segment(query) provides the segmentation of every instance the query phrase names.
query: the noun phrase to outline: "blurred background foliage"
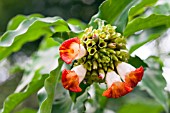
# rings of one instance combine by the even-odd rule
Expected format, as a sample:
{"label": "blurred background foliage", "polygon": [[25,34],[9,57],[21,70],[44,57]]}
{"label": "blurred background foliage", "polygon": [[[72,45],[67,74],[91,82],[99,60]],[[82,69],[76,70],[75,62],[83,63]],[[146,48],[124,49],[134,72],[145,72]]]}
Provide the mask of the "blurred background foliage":
{"label": "blurred background foliage", "polygon": [[0,0],[0,29],[1,35],[6,29],[6,27],[9,20],[13,17],[19,14],[28,15],[35,13],[39,13],[45,16],[59,16],[66,20],[72,18],[76,18],[81,20],[86,23],[88,23],[92,16],[98,11],[98,6],[105,0],[23,0],[25,1],[17,0]]}
{"label": "blurred background foliage", "polygon": [[[49,106],[52,102],[52,113],[57,113],[62,111],[62,113],[80,113],[85,110],[88,113],[142,113],[146,112],[153,113],[168,113],[170,101],[169,93],[163,89],[167,84],[165,79],[162,75],[162,67],[166,66],[166,67],[170,68],[170,32],[166,24],[160,24],[153,26],[149,24],[150,20],[143,19],[141,24],[141,18],[145,17],[145,18],[152,14],[166,15],[170,16],[170,4],[168,0],[161,0],[157,2],[157,0],[130,0],[125,2],[113,0],[116,4],[116,5],[111,2],[107,2],[106,7],[102,7],[100,10],[108,11],[112,12],[107,5],[112,4],[111,7],[115,7],[114,14],[102,12],[97,15],[97,16],[108,21],[110,23],[118,26],[118,31],[125,34],[128,38],[127,41],[128,47],[132,56],[129,61],[129,63],[137,67],[141,65],[145,66],[145,74],[141,83],[135,88],[133,92],[123,97],[116,99],[108,99],[101,96],[104,90],[102,86],[95,84],[87,88],[82,95],[78,94],[78,95],[70,93],[62,87],[60,82],[56,82],[56,93],[54,90],[50,90],[50,92],[46,92],[44,88],[39,91],[37,90],[43,86],[48,89],[55,86],[48,84],[54,79],[51,79],[61,73],[56,73],[57,70],[61,70],[61,66],[57,67],[59,55],[56,55],[58,49],[57,46],[64,40],[72,36],[78,35],[75,32],[69,35],[65,32],[60,31],[67,31],[69,26],[63,24],[64,22],[59,21],[60,26],[58,27],[63,29],[53,28],[57,31],[51,37],[50,33],[45,31],[46,35],[37,35],[36,26],[41,27],[51,26],[48,22],[44,24],[37,22],[30,32],[35,33],[37,38],[30,41],[29,39],[20,47],[14,45],[14,50],[9,49],[0,48],[0,58],[4,58],[6,54],[2,51],[13,53],[11,55],[0,62],[0,108],[2,108],[5,98],[14,92],[20,92],[25,91],[25,93],[18,95],[12,100],[12,96],[8,98],[9,102],[8,104],[12,106],[18,101],[18,106],[12,111],[15,113],[35,113],[39,110],[44,110],[44,108],[39,108],[39,106],[46,105],[44,101],[48,96]],[[59,16],[73,24],[80,25],[83,30],[90,21],[90,25],[95,25],[90,20],[92,16],[98,12],[98,6],[105,0],[27,0],[23,1],[19,0],[0,0],[0,36],[7,30],[14,29],[25,19],[28,20],[32,17],[48,17]],[[134,29],[140,23],[142,27],[139,32],[129,31]],[[34,36],[34,34],[25,34],[20,37],[29,37]],[[27,17],[22,15],[29,15],[32,14],[36,14]],[[77,100],[74,105],[72,100],[77,99]],[[56,95],[50,95],[47,94],[52,92]],[[56,18],[52,18],[47,21],[52,21]],[[32,88],[25,89],[27,85]],[[54,102],[51,98],[54,96]],[[13,110],[12,107],[6,106]],[[137,7],[130,8],[135,5]],[[92,20],[97,17],[95,15]],[[40,32],[44,31],[40,28]],[[167,19],[167,24],[170,24]],[[74,20],[74,18],[78,19],[80,20]],[[19,14],[21,16],[15,16]],[[28,83],[32,80],[32,83]],[[28,98],[22,102],[25,98]],[[37,91],[38,93],[38,99],[37,96]],[[51,72],[54,68],[55,70]],[[4,112],[8,113],[8,111]]]}

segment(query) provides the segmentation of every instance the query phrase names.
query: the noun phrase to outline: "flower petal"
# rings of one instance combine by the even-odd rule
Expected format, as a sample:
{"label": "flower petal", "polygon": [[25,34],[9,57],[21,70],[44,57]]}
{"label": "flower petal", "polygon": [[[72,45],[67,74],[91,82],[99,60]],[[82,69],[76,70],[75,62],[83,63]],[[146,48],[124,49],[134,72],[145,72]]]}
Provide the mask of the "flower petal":
{"label": "flower petal", "polygon": [[76,58],[74,59],[79,59],[85,56],[87,52],[85,48],[81,43],[80,46],[80,51]]}
{"label": "flower petal", "polygon": [[111,71],[107,73],[106,76],[106,81],[108,88],[107,90],[103,92],[103,96],[105,96],[109,98],[118,98],[125,95],[133,90],[129,85],[124,82],[121,81],[120,76],[113,71]]}
{"label": "flower petal", "polygon": [[139,83],[142,79],[144,72],[144,70],[142,66],[138,68],[134,71],[133,71],[126,75],[125,80],[125,81],[129,86],[133,88],[134,87],[138,84],[138,81]]}
{"label": "flower petal", "polygon": [[107,89],[107,90],[103,92],[103,96],[105,96],[109,98],[118,98],[125,95],[133,90],[133,89],[126,84],[127,83],[121,82],[116,82],[112,84],[112,86]]}
{"label": "flower petal", "polygon": [[106,77],[106,82],[108,87],[111,87],[114,82],[122,82],[119,75],[115,73],[117,72],[114,71],[109,71],[111,72],[107,72]]}
{"label": "flower petal", "polygon": [[60,56],[62,60],[68,64],[69,64],[76,58],[80,51],[80,39],[76,37],[74,38],[72,38],[67,40],[62,43],[59,49],[60,51]]}
{"label": "flower petal", "polygon": [[87,71],[86,67],[85,69],[83,65],[79,65],[74,67],[70,70],[73,71],[78,75],[79,79],[79,83],[81,83],[85,76]]}
{"label": "flower petal", "polygon": [[125,76],[132,71],[136,70],[134,69],[136,68],[131,65],[127,63],[123,62],[122,62],[118,64],[116,68],[118,73],[121,77],[124,81],[125,80]]}
{"label": "flower petal", "polygon": [[81,92],[82,90],[79,86],[79,78],[77,74],[76,75],[75,71],[72,71],[64,69],[62,72],[62,83],[64,88],[74,92]]}

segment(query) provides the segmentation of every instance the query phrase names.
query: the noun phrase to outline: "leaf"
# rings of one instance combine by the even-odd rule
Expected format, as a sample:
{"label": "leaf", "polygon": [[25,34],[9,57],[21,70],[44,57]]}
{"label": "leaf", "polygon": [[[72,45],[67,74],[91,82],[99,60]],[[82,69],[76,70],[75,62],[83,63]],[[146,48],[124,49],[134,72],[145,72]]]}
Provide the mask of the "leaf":
{"label": "leaf", "polygon": [[62,111],[62,113],[69,113],[72,107],[73,103],[71,97],[70,99],[69,91],[65,89],[64,88],[61,83],[58,83],[56,88],[55,99],[52,106],[52,113],[58,113]]}
{"label": "leaf", "polygon": [[147,43],[157,39],[158,38],[167,30],[165,26],[158,26],[160,27],[156,27],[152,29],[146,30],[143,32],[141,34],[132,36],[131,38],[135,38],[134,41],[134,45],[131,46],[129,52],[130,54],[134,52],[134,51]]}
{"label": "leaf", "polygon": [[67,22],[73,25],[77,25],[78,26],[82,29],[85,29],[87,26],[85,23],[77,19],[71,18],[67,20]]}
{"label": "leaf", "polygon": [[124,33],[123,32],[128,22],[128,15],[129,9],[138,1],[134,0],[133,1],[129,3],[126,7],[127,8],[123,8],[125,9],[121,12],[123,13],[120,13],[116,20],[115,19],[114,25],[118,27],[117,28],[116,31],[120,33]]}
{"label": "leaf", "polygon": [[20,23],[26,19],[28,19],[32,17],[44,17],[42,15],[38,14],[32,14],[28,16],[22,15],[18,15],[11,19],[8,24],[7,26],[7,30],[14,30],[18,27]]}
{"label": "leaf", "polygon": [[125,8],[129,3],[133,1],[134,0],[118,0],[120,1],[116,0],[107,0],[105,1],[100,5],[99,10],[97,14],[93,16],[89,24],[90,25],[95,26],[94,20],[97,18],[99,18],[103,20],[105,20],[109,23],[111,24],[114,23],[114,22]]}
{"label": "leaf", "polygon": [[168,113],[169,108],[168,101],[168,96],[164,89],[165,85],[166,87],[166,82],[162,75],[162,64],[159,64],[160,60],[157,60],[159,59],[155,57],[151,57],[147,59],[147,64],[148,62],[149,67],[145,72],[142,82],[141,88],[146,90],[154,99],[162,105],[166,112],[167,113]]}
{"label": "leaf", "polygon": [[18,105],[24,100],[34,93],[36,93],[39,89],[43,87],[45,79],[49,76],[46,74],[47,75],[42,75],[38,73],[40,72],[36,72],[35,75],[37,79],[35,79],[31,82],[30,82],[25,91],[18,93],[10,94],[12,95],[8,96],[6,100],[4,101],[3,108],[0,112],[1,113],[9,113]]}
{"label": "leaf", "polygon": [[153,6],[151,10],[156,14],[170,15],[170,4],[168,3],[164,3],[166,4],[161,4],[154,7]]}
{"label": "leaf", "polygon": [[[69,28],[70,32],[75,32],[77,33],[82,32],[76,26],[69,24],[59,17],[50,17],[42,18],[36,17],[32,17],[27,19],[26,19],[20,23],[20,25],[14,30],[10,30],[4,33],[0,38],[0,60],[8,56],[13,52],[15,52],[19,50],[22,46],[24,44],[27,42],[33,41],[41,37],[41,36],[45,36],[47,37],[51,36],[54,32],[56,32],[54,28],[53,30],[51,26],[56,26],[61,25],[67,27],[65,28]],[[69,29],[63,29],[67,31]]]}
{"label": "leaf", "polygon": [[164,25],[167,27],[170,27],[170,16],[164,15],[159,15],[153,14],[148,17],[144,17],[146,18],[140,17],[135,19],[129,22],[127,26],[126,27],[125,31],[124,32],[124,36],[128,36],[133,34],[138,31],[146,29],[155,27],[159,26]]}
{"label": "leaf", "polygon": [[107,104],[108,98],[107,98],[103,96],[102,95],[104,91],[98,84],[94,84],[95,89],[95,93],[96,97],[95,95],[95,100],[96,104],[95,102],[94,105],[98,104],[98,106],[95,112],[96,113],[103,113],[105,108],[106,108]]}
{"label": "leaf", "polygon": [[18,92],[22,91],[25,86],[31,81],[34,76],[34,74],[38,69],[41,75],[42,74],[48,74],[58,66],[59,53],[58,46],[54,47],[52,47],[48,49],[44,50],[41,50],[34,54],[33,55],[31,58],[30,62],[26,64],[24,64],[24,63],[20,65],[25,71],[22,79],[21,82],[16,89],[15,92]]}
{"label": "leaf", "polygon": [[83,93],[79,96],[76,98],[76,101],[72,110],[71,111],[71,112],[78,111],[76,112],[80,113],[85,111],[85,103],[88,99],[89,95],[88,90],[89,92],[89,87],[88,87],[84,90],[86,91],[82,91]]}
{"label": "leaf", "polygon": [[[61,44],[57,41],[56,41],[52,38],[47,37],[43,39],[40,44],[39,49],[40,50],[46,50],[55,46],[59,46]],[[57,49],[57,51],[58,51],[58,50]],[[56,51],[56,53],[57,53],[57,52]]]}
{"label": "leaf", "polygon": [[[137,101],[134,101],[127,103],[121,107],[118,111],[118,113],[127,113],[128,110],[128,113],[145,113],[145,112],[147,113],[149,110],[149,113],[158,113],[162,112],[162,110],[161,106],[150,99],[147,99],[147,103],[146,100],[138,99],[135,100]],[[147,98],[142,98],[145,99]]]}
{"label": "leaf", "polygon": [[69,91],[70,95],[70,97],[71,97],[73,102],[76,102],[78,97],[82,95],[83,95],[83,94],[87,89],[87,88],[90,86],[83,83],[80,83],[80,88],[81,86],[82,91],[77,93]]}
{"label": "leaf", "polygon": [[63,62],[64,61],[59,60],[59,63],[57,68],[51,72],[50,71],[50,76],[45,80],[45,84],[44,84],[47,95],[46,99],[44,100],[40,106],[39,112],[42,113],[51,113],[52,109],[53,100],[54,100],[55,89],[61,73],[61,69]]}
{"label": "leaf", "polygon": [[134,19],[132,18],[144,12],[146,8],[155,4],[158,0],[140,0],[140,2],[136,5],[131,8],[129,12],[129,20],[130,20]]}
{"label": "leaf", "polygon": [[37,113],[37,111],[33,109],[25,108],[20,111],[18,112],[14,112],[17,113]]}
{"label": "leaf", "polygon": [[15,30],[23,20],[25,20],[27,17],[23,15],[18,15],[16,16],[10,20],[7,26],[7,30]]}
{"label": "leaf", "polygon": [[145,68],[149,66],[142,60],[137,56],[133,57],[131,55],[128,61],[128,63],[129,63],[135,67],[138,68],[141,66],[143,66]]}

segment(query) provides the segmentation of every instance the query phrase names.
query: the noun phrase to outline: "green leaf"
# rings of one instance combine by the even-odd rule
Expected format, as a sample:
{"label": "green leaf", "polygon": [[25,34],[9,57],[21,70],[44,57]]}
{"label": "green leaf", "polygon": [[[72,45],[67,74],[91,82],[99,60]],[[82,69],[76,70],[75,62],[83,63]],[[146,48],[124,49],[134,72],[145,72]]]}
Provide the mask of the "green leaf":
{"label": "green leaf", "polygon": [[71,18],[67,20],[67,22],[73,25],[77,25],[78,26],[82,29],[85,29],[87,26],[85,23],[77,19]]}
{"label": "green leaf", "polygon": [[166,82],[163,76],[162,75],[162,64],[163,63],[159,64],[160,60],[157,60],[159,59],[155,57],[151,57],[147,59],[147,64],[148,62],[149,67],[145,72],[142,82],[141,88],[146,90],[154,99],[162,105],[166,112],[167,113],[168,113],[169,108],[168,101],[168,96],[164,89],[165,85],[166,87]]}
{"label": "green leaf", "polygon": [[33,109],[25,108],[20,111],[18,112],[14,112],[17,113],[37,113],[37,111]]}
{"label": "green leaf", "polygon": [[158,0],[139,0],[139,3],[130,9],[129,14],[129,20],[134,19],[132,18],[144,12],[146,8],[155,4]]}
{"label": "green leaf", "polygon": [[[43,39],[40,44],[39,49],[40,50],[46,50],[55,46],[59,46],[61,44],[57,41],[56,41],[52,38],[47,37]],[[58,51],[58,50],[57,49],[57,51]],[[56,53],[57,53],[57,52],[56,51]]]}
{"label": "green leaf", "polygon": [[25,91],[18,93],[10,94],[12,95],[8,96],[6,100],[4,101],[3,108],[0,112],[3,113],[9,113],[18,105],[24,100],[34,93],[36,93],[39,89],[43,87],[45,79],[49,76],[46,74],[47,75],[42,75],[38,73],[40,72],[36,72],[35,75],[37,79],[33,79],[32,83],[31,81],[30,83],[27,87]]}
{"label": "green leaf", "polygon": [[82,91],[77,93],[73,92],[70,91],[69,94],[70,92],[70,97],[71,97],[73,102],[76,102],[78,97],[82,95],[83,95],[83,94],[89,86],[90,85],[83,84],[85,83],[80,83],[80,88],[81,86]]}
{"label": "green leaf", "polygon": [[9,21],[7,28],[7,30],[15,30],[23,20],[25,20],[27,17],[23,15],[18,15],[16,16]]}
{"label": "green leaf", "polygon": [[90,25],[95,26],[94,20],[97,18],[99,18],[103,20],[105,20],[109,23],[111,24],[114,23],[114,22],[125,8],[129,3],[133,1],[134,0],[118,0],[120,1],[116,0],[107,0],[105,1],[100,5],[99,10],[97,14],[93,16],[89,24]]}
{"label": "green leaf", "polygon": [[11,19],[8,24],[7,29],[8,30],[14,30],[18,27],[20,23],[26,19],[28,19],[32,17],[44,17],[42,15],[38,14],[32,14],[28,16],[22,15],[18,15]]}
{"label": "green leaf", "polygon": [[59,60],[59,63],[57,68],[51,72],[50,71],[50,76],[45,80],[45,84],[44,84],[46,92],[47,92],[47,97],[42,103],[39,110],[40,113],[51,113],[52,109],[52,106],[54,98],[55,91],[57,83],[59,79],[61,73],[61,69],[63,62],[64,61]]}
{"label": "green leaf", "polygon": [[149,66],[142,60],[137,56],[133,57],[131,55],[128,61],[128,63],[129,63],[135,67],[138,68],[141,66],[143,66],[145,68]]}
{"label": "green leaf", "polygon": [[85,90],[86,91],[82,91],[83,93],[79,96],[76,98],[76,101],[72,110],[71,109],[72,112],[77,111],[79,113],[86,111],[85,110],[85,103],[88,99],[89,93],[88,94],[89,88],[88,86]]}
{"label": "green leaf", "polygon": [[141,34],[137,35],[135,35],[129,38],[134,38],[134,43],[130,48],[129,52],[130,54],[134,52],[134,51],[147,43],[157,39],[158,38],[167,30],[165,26],[158,26],[160,27],[155,27],[155,28],[143,31]]}
{"label": "green leaf", "polygon": [[[138,99],[135,100],[137,101],[134,101],[127,103],[124,105],[119,109],[118,113],[127,113],[128,110],[128,113],[148,113],[146,112],[153,113],[161,113],[162,111],[162,110],[161,106],[150,99],[147,99],[147,103],[146,100]],[[144,97],[143,99],[145,99]]]}
{"label": "green leaf", "polygon": [[123,32],[128,22],[128,15],[129,9],[138,1],[134,0],[128,4],[125,9],[121,12],[117,18],[114,23],[115,27],[116,25],[117,27],[116,31],[120,33],[124,33]]}
{"label": "green leaf", "polygon": [[151,10],[156,14],[170,15],[170,4],[169,3],[165,3],[165,4],[158,5],[154,7],[153,6]]}
{"label": "green leaf", "polygon": [[61,113],[59,112],[64,113],[69,113],[72,107],[73,103],[71,97],[70,99],[69,91],[65,89],[64,88],[62,84],[60,83],[58,83],[56,88],[55,99],[53,103],[52,109],[52,113]]}
{"label": "green leaf", "polygon": [[144,17],[146,18],[143,17],[140,17],[133,20],[129,22],[127,26],[126,27],[125,31],[124,32],[124,36],[128,36],[133,34],[138,31],[146,29],[155,27],[159,26],[164,25],[167,27],[170,27],[170,16],[164,15],[159,15],[153,14],[148,17]]}
{"label": "green leaf", "polygon": [[[15,52],[19,50],[22,46],[24,44],[27,42],[33,41],[41,37],[42,36],[50,37],[55,31],[56,33],[58,28],[54,29],[51,29],[56,27],[54,26],[64,26],[66,27],[62,30],[64,31],[68,31],[69,30],[71,32],[79,33],[82,31],[75,26],[70,24],[69,24],[59,17],[48,17],[44,18],[34,17],[30,17],[32,18],[27,18],[19,24],[19,26],[14,30],[9,30],[3,34],[0,38],[0,60],[8,56],[13,52]],[[15,24],[14,26],[16,26]],[[66,28],[68,29],[65,29]]]}
{"label": "green leaf", "polygon": [[31,58],[30,63],[28,63],[25,65],[21,64],[21,68],[23,68],[25,72],[24,71],[23,77],[20,84],[18,86],[15,91],[15,92],[19,92],[23,90],[24,87],[31,81],[34,76],[34,74],[38,69],[41,75],[42,74],[50,74],[50,72],[56,68],[57,68],[58,64],[59,54],[58,46],[54,47],[48,48],[44,50],[41,50],[32,55]]}
{"label": "green leaf", "polygon": [[95,95],[95,101],[94,105],[98,104],[98,106],[95,112],[96,113],[103,113],[105,108],[106,108],[108,100],[109,99],[103,96],[102,95],[104,91],[105,90],[101,88],[98,84],[94,84],[95,92],[96,97]]}

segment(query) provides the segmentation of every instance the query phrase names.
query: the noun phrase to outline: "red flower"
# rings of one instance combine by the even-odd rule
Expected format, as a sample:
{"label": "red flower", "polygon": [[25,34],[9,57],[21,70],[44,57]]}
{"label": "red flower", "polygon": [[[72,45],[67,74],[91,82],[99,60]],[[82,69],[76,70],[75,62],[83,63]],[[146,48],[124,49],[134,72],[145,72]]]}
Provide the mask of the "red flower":
{"label": "red flower", "polygon": [[74,38],[72,38],[67,40],[62,43],[59,49],[60,53],[60,56],[62,60],[68,64],[69,64],[78,56],[80,49],[80,39],[76,37]]}
{"label": "red flower", "polygon": [[64,88],[74,92],[81,92],[82,90],[79,86],[79,79],[77,74],[73,71],[68,70],[64,69],[62,73],[62,83]]}
{"label": "red flower", "polygon": [[144,71],[143,67],[141,66],[142,67],[138,68],[134,71],[133,71],[126,75],[125,80],[126,83],[132,87],[135,87],[138,83],[138,82],[142,80],[143,75]]}
{"label": "red flower", "polygon": [[123,62],[121,64],[120,62],[117,66],[117,70],[120,76],[121,76],[124,81],[125,82],[131,87],[133,88],[134,87],[138,84],[138,81],[139,83],[142,79],[144,72],[144,70],[142,66],[141,67],[136,69],[137,68],[135,68],[131,65],[127,63]]}
{"label": "red flower", "polygon": [[62,83],[64,88],[69,90],[73,92],[81,92],[82,90],[79,86],[79,85],[82,81],[84,78],[86,74],[86,70],[87,71],[83,66],[84,65],[80,65],[75,67],[71,70],[66,70],[65,68],[62,72]]}
{"label": "red flower", "polygon": [[125,95],[133,90],[129,85],[124,82],[121,81],[120,76],[113,71],[109,72],[106,74],[106,81],[108,88],[107,90],[103,92],[103,96],[105,96],[109,98],[118,98]]}

